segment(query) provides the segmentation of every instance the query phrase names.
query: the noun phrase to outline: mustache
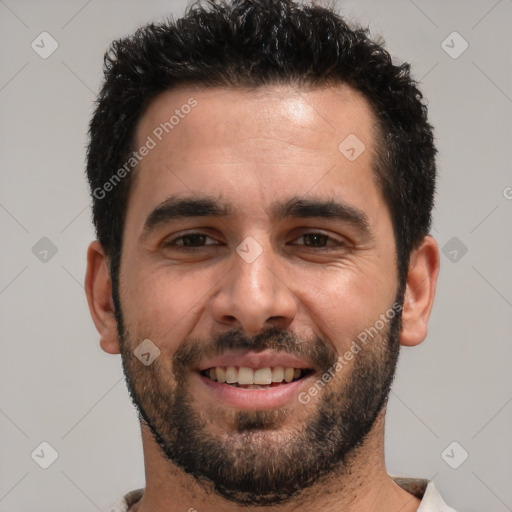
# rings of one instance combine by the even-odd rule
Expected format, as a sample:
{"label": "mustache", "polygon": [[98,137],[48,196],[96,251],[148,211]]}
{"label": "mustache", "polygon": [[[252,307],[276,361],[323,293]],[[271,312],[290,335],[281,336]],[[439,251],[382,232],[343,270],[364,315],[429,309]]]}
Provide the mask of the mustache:
{"label": "mustache", "polygon": [[325,372],[334,365],[338,358],[338,354],[332,345],[317,336],[310,340],[304,340],[288,330],[271,327],[252,337],[246,335],[241,329],[215,334],[207,341],[196,338],[185,340],[175,353],[173,359],[174,371],[181,372],[185,371],[205,358],[221,354],[228,351],[245,351],[249,350],[259,352],[266,350],[273,350],[277,352],[285,352],[302,359],[308,360]]}

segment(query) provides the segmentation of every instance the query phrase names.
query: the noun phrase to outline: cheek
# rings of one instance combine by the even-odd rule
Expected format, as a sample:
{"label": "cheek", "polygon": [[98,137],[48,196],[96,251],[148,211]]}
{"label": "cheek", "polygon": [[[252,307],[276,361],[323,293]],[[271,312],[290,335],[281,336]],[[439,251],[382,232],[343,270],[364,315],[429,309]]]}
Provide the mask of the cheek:
{"label": "cheek", "polygon": [[356,269],[336,269],[319,279],[309,279],[302,277],[302,292],[297,293],[306,309],[304,314],[308,316],[305,321],[313,323],[313,329],[332,342],[338,352],[343,352],[360,333],[374,324],[390,308],[395,297],[396,283],[393,279],[396,274],[388,269],[388,276],[383,269],[388,267],[371,264],[365,266],[361,265]]}
{"label": "cheek", "polygon": [[205,292],[211,288],[215,281],[209,282],[212,273],[197,273],[193,276],[177,272],[173,269],[155,265],[153,269],[131,273],[130,284],[122,288],[122,301],[125,323],[133,338],[142,339],[149,338],[160,348],[161,352],[173,354],[181,342],[189,335],[205,306],[204,302]]}

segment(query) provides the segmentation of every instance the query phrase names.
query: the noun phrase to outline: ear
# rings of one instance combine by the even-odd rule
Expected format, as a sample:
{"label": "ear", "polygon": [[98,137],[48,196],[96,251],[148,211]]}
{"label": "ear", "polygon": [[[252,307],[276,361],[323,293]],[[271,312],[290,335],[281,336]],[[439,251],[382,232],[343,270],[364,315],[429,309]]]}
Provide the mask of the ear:
{"label": "ear", "polygon": [[440,264],[439,250],[436,240],[428,234],[423,240],[417,249],[412,252],[409,265],[404,301],[402,316],[402,327],[400,335],[400,343],[405,346],[416,346],[424,340],[427,334],[427,325],[432,310]]}
{"label": "ear", "polygon": [[108,269],[108,262],[100,243],[96,240],[89,245],[87,253],[87,268],[85,280],[85,287],[88,304],[91,316],[96,327],[100,335],[100,346],[106,352],[112,354],[116,354],[120,353],[120,347],[117,332],[117,324],[114,312],[115,310],[112,298],[112,285]]}

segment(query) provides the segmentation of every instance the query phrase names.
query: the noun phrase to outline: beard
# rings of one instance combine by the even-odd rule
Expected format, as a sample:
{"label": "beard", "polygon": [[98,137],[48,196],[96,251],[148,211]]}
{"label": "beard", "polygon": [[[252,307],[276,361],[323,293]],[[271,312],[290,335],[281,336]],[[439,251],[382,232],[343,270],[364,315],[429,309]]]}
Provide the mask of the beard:
{"label": "beard", "polygon": [[[318,380],[334,366],[339,356],[332,346],[318,337],[308,341],[302,340],[292,333],[272,327],[249,339],[241,330],[226,332],[207,340],[192,339],[184,341],[173,356],[171,368],[159,357],[150,366],[144,366],[132,353],[143,337],[132,338],[124,325],[121,309],[116,303],[116,314],[125,379],[132,400],[138,412],[140,421],[146,424],[165,457],[192,477],[204,488],[238,504],[267,506],[289,502],[321,479],[336,472],[342,474],[349,470],[350,462],[364,442],[386,403],[398,360],[401,308],[366,345],[360,344],[360,350],[346,366],[318,393],[317,399],[304,406],[298,401],[290,407],[258,411],[236,410],[209,404],[213,413],[197,404],[190,392],[188,382],[191,366],[206,356],[229,350],[251,350],[257,352],[267,349],[286,352],[312,361],[322,371],[316,374]],[[211,431],[219,417],[230,425],[231,429]],[[398,292],[394,304],[403,304],[403,293]]]}

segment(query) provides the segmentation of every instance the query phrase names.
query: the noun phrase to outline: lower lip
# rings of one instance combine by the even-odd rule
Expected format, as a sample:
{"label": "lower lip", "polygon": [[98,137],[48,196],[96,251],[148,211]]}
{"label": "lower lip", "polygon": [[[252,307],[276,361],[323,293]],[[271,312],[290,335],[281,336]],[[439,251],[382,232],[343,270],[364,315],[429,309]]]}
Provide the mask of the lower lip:
{"label": "lower lip", "polygon": [[218,401],[230,406],[246,410],[258,410],[273,409],[281,407],[293,400],[298,401],[298,395],[307,377],[289,383],[285,383],[265,389],[252,389],[240,388],[216,381],[208,378],[198,373],[201,382],[215,397]]}

